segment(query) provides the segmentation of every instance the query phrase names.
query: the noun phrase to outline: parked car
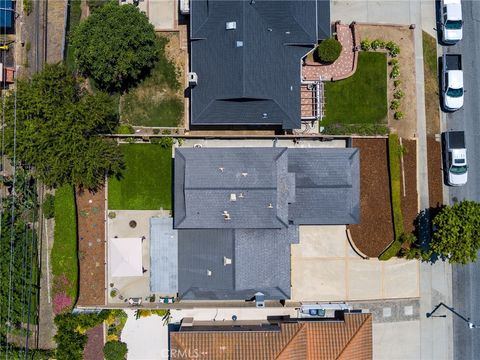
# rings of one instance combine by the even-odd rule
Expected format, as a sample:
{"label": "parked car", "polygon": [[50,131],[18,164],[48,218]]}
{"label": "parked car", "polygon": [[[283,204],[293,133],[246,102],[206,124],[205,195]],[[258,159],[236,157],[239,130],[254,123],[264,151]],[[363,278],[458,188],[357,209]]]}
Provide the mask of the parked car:
{"label": "parked car", "polygon": [[453,44],[457,42],[462,39],[463,35],[463,22],[462,15],[461,0],[442,0],[441,3],[440,17],[440,21],[442,37],[442,41],[447,44]]}
{"label": "parked car", "polygon": [[461,55],[457,54],[444,54],[442,58],[441,88],[442,90],[442,101],[444,109],[448,111],[454,111],[463,107],[464,99],[462,60]]}
{"label": "parked car", "polygon": [[464,131],[449,131],[442,134],[442,139],[444,158],[444,167],[446,183],[451,186],[460,186],[466,184],[468,177],[468,168],[466,154]]}

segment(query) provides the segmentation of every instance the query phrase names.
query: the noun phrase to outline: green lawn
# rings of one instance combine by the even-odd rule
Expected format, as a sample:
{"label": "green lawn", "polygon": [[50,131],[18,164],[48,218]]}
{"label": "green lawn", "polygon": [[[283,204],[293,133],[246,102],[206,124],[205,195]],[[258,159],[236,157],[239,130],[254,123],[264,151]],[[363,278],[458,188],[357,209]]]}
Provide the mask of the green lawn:
{"label": "green lawn", "polygon": [[165,56],[165,47],[169,41],[167,38],[159,36],[158,40],[159,52],[159,57],[150,75],[139,84],[139,85],[122,96],[121,107],[121,120],[132,125],[158,127],[174,127],[178,126],[182,118],[184,106],[183,105],[183,100],[178,93],[180,86],[178,79],[178,73],[174,63]]}
{"label": "green lawn", "polygon": [[108,181],[108,209],[131,210],[141,210],[172,209],[172,152],[171,148],[164,148],[160,145],[156,144],[122,144],[120,146],[125,159],[126,168],[123,172],[121,179],[111,177]]}
{"label": "green lawn", "polygon": [[368,52],[359,52],[357,69],[354,75],[344,80],[325,83],[325,100],[326,104],[325,115],[321,125],[326,126],[334,124],[355,124],[359,125],[370,124],[382,124],[386,122],[387,110],[387,65],[386,54],[382,53]]}
{"label": "green lawn", "polygon": [[60,278],[64,276],[68,281],[65,291],[71,298],[74,304],[77,298],[78,276],[77,238],[77,222],[75,198],[74,188],[68,184],[56,190],[55,195],[55,218],[54,241],[51,253],[52,272],[54,276]]}

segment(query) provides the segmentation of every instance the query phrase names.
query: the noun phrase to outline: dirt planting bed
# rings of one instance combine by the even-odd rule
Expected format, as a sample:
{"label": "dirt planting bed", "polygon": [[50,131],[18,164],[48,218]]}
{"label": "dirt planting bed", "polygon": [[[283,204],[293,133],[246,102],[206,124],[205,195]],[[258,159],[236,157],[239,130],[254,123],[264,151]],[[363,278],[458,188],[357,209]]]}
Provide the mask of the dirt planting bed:
{"label": "dirt planting bed", "polygon": [[354,139],[351,145],[360,149],[360,224],[348,225],[354,242],[361,252],[370,257],[378,257],[390,244],[394,240],[390,189],[388,165],[387,139]]}
{"label": "dirt planting bed", "polygon": [[103,324],[101,324],[87,331],[86,335],[88,336],[88,340],[84,350],[84,360],[103,360],[104,358],[103,354],[104,338],[104,333]]}
{"label": "dirt planting bed", "polygon": [[76,199],[78,223],[79,255],[79,292],[78,305],[83,306],[96,306],[105,304],[105,189],[102,189],[95,193],[86,191],[82,192],[76,191]]}
{"label": "dirt planting bed", "polygon": [[402,139],[402,144],[404,148],[403,163],[402,189],[401,190],[402,197],[401,198],[401,205],[405,232],[414,232],[415,227],[414,223],[418,213],[417,177],[416,166],[417,166],[416,159],[416,140],[406,140]]}
{"label": "dirt planting bed", "polygon": [[430,208],[435,208],[441,206],[443,203],[443,175],[442,170],[441,147],[441,143],[436,141],[434,136],[429,135],[427,138],[428,169],[429,197],[429,204]]}

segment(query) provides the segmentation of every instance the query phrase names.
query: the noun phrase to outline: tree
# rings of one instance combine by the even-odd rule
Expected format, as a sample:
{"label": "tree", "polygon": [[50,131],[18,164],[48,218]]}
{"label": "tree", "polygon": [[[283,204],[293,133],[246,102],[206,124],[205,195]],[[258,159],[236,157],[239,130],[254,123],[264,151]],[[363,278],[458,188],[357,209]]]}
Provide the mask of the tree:
{"label": "tree", "polygon": [[452,206],[446,206],[434,217],[433,222],[434,232],[430,246],[433,251],[442,257],[448,259],[450,263],[457,263],[464,264],[475,261],[477,257],[477,252],[480,247],[480,204],[472,201],[463,201]]}
{"label": "tree", "polygon": [[126,357],[128,350],[127,346],[124,342],[116,341],[108,341],[104,346],[103,351],[105,360],[124,360]]}
{"label": "tree", "polygon": [[16,100],[16,127],[14,122],[15,98],[12,94],[6,97],[5,106],[6,125],[5,132],[7,153],[12,157],[14,152],[14,138],[16,138],[15,150],[17,159],[34,167],[34,172],[47,186],[56,187],[65,184],[77,185],[90,189],[96,189],[102,184],[105,174],[117,174],[123,166],[122,158],[119,150],[114,142],[97,136],[101,133],[109,132],[116,127],[118,121],[114,103],[111,97],[101,91],[93,95],[81,89],[80,84],[67,69],[64,65],[47,65],[43,71],[35,75],[31,81],[18,81]]}
{"label": "tree", "polygon": [[322,41],[316,50],[316,56],[323,62],[328,63],[332,63],[336,61],[340,55],[342,50],[342,45],[337,39],[333,38],[329,38]]}
{"label": "tree", "polygon": [[91,15],[79,24],[74,31],[71,39],[71,43],[74,49],[76,61],[81,72],[85,75],[92,78],[101,89],[110,91],[125,90],[136,83],[145,76],[155,63],[158,53],[157,42],[154,27],[149,22],[148,18],[133,5],[129,4],[120,6],[114,1],[96,9]]}

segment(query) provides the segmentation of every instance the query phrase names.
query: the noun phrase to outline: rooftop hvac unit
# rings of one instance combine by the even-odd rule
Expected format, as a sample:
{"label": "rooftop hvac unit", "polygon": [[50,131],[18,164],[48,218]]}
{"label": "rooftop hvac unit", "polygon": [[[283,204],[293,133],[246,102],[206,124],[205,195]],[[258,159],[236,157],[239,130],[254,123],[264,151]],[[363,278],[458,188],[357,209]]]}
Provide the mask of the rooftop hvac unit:
{"label": "rooftop hvac unit", "polygon": [[236,22],[234,21],[229,21],[231,22],[226,22],[226,30],[232,30],[236,29]]}
{"label": "rooftop hvac unit", "polygon": [[263,293],[259,292],[255,293],[255,300],[256,306],[257,308],[261,308],[265,307],[265,297]]}
{"label": "rooftop hvac unit", "polygon": [[230,201],[236,201],[237,199],[236,195],[235,193],[231,193],[230,196]]}
{"label": "rooftop hvac unit", "polygon": [[232,263],[232,259],[228,258],[224,256],[223,260],[224,266],[231,265]]}
{"label": "rooftop hvac unit", "polygon": [[198,75],[194,72],[190,72],[189,71],[188,76],[189,85],[192,86],[192,87],[197,85],[198,83]]}

